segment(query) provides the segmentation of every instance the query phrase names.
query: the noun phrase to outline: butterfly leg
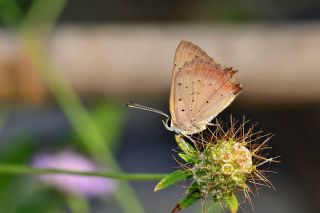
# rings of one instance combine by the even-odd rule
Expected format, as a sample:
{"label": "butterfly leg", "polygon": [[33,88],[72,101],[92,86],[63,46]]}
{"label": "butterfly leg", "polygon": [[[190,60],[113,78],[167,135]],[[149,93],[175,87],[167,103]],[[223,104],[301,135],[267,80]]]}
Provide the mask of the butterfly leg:
{"label": "butterfly leg", "polygon": [[209,123],[205,125],[210,126],[216,126],[214,127],[219,126],[217,124]]}

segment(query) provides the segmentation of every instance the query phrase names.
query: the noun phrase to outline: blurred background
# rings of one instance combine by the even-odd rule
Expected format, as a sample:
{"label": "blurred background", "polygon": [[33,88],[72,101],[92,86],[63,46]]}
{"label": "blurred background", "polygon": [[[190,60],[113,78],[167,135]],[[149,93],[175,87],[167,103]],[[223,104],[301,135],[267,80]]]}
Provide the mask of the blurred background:
{"label": "blurred background", "polygon": [[[315,0],[295,1],[230,0],[181,1],[175,0],[134,1],[68,0],[0,0],[1,27],[0,32],[0,162],[44,167],[52,166],[90,170],[103,170],[132,172],[163,173],[174,171],[178,166],[174,158],[176,146],[172,132],[168,132],[163,126],[159,115],[125,108],[123,104],[130,100],[168,112],[168,105],[171,71],[175,49],[182,39],[190,40],[200,46],[219,63],[239,69],[237,77],[244,89],[231,106],[218,116],[227,122],[231,113],[239,121],[244,116],[267,133],[273,133],[271,156],[280,156],[281,163],[270,165],[268,169],[277,172],[269,177],[277,190],[260,187],[259,193],[252,196],[253,208],[247,204],[242,205],[242,212],[312,213],[320,211],[319,129],[320,110],[320,2]],[[126,212],[169,212],[183,195],[184,187],[178,186],[154,193],[153,188],[156,182],[120,182],[97,179],[67,180],[62,177],[54,179],[25,176],[1,175],[0,180],[0,212]],[[198,204],[184,212],[200,212]]]}

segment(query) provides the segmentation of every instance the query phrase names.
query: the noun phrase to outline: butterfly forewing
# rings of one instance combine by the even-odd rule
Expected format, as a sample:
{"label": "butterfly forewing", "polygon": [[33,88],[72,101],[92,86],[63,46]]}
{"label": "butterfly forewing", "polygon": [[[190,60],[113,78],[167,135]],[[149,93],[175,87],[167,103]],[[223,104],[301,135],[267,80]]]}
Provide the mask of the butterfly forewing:
{"label": "butterfly forewing", "polygon": [[240,92],[241,88],[233,82],[232,75],[234,74],[234,70],[230,69],[223,69],[220,65],[200,60],[194,60],[190,62],[187,62],[174,78],[175,83],[173,93],[174,91],[174,99],[175,105],[174,107],[175,119],[173,119],[175,126],[183,131],[188,131],[194,133],[201,131],[211,120],[232,102],[236,95]]}
{"label": "butterfly forewing", "polygon": [[182,40],[184,41],[182,41],[180,42],[176,50],[174,62],[173,67],[173,75],[174,75],[184,66],[186,62],[189,62],[195,59],[201,60],[210,63],[214,63],[214,60],[210,57],[209,57],[205,51],[204,51],[199,47],[191,42]]}
{"label": "butterfly forewing", "polygon": [[188,62],[190,62],[196,59],[204,61],[210,63],[214,63],[214,60],[205,53],[207,52],[204,51],[199,47],[191,42],[182,40],[184,41],[181,41],[176,50],[173,66],[172,79],[171,85],[170,104],[170,112],[173,119],[175,120],[175,114],[174,110],[175,100],[174,95],[175,77],[178,72],[181,71],[182,67]]}

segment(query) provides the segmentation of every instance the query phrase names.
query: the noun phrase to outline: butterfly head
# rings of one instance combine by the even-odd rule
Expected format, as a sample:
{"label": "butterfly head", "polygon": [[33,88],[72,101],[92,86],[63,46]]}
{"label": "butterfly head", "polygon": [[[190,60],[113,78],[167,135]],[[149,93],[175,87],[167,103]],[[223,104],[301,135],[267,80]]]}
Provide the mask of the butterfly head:
{"label": "butterfly head", "polygon": [[175,124],[171,118],[167,118],[166,120],[162,120],[162,121],[164,125],[167,130],[172,131],[178,134],[186,135],[190,135],[198,133],[206,129],[206,125],[207,126],[209,122],[208,122],[205,124],[197,125],[196,127],[195,125],[184,127],[186,126],[179,126]]}
{"label": "butterfly head", "polygon": [[162,120],[162,121],[164,125],[167,130],[177,132],[175,133],[180,134],[182,131],[174,125],[174,123],[171,118],[166,118],[166,120]]}

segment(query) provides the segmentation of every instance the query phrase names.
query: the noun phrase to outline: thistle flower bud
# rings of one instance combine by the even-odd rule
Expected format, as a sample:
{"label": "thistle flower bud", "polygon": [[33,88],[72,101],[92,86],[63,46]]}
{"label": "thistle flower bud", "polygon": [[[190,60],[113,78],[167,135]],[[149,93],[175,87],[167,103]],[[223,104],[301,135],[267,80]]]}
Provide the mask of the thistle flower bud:
{"label": "thistle flower bud", "polygon": [[178,154],[184,162],[180,164],[182,168],[170,174],[160,181],[154,190],[158,191],[182,180],[192,179],[192,184],[188,187],[187,196],[178,203],[172,212],[176,212],[191,205],[200,199],[205,200],[205,199],[224,204],[230,209],[232,213],[237,212],[238,206],[238,192],[243,192],[244,197],[251,203],[249,192],[251,193],[250,184],[259,185],[272,186],[271,182],[266,178],[259,167],[266,163],[275,162],[273,158],[268,158],[262,154],[263,150],[270,148],[265,145],[271,137],[270,135],[262,135],[262,131],[254,132],[254,125],[250,129],[245,128],[246,120],[237,126],[235,121],[231,119],[230,125],[224,127],[219,120],[214,124],[215,128],[213,132],[209,129],[209,134],[202,133],[197,136],[185,137],[189,140],[189,144],[181,135],[175,137],[181,152]]}
{"label": "thistle flower bud", "polygon": [[203,195],[212,196],[215,201],[220,201],[225,198],[231,196],[237,188],[245,188],[246,174],[251,173],[254,168],[252,160],[253,155],[245,145],[240,143],[235,140],[221,140],[216,143],[208,143],[203,152],[199,156],[194,165],[191,169],[193,174],[193,177]]}

